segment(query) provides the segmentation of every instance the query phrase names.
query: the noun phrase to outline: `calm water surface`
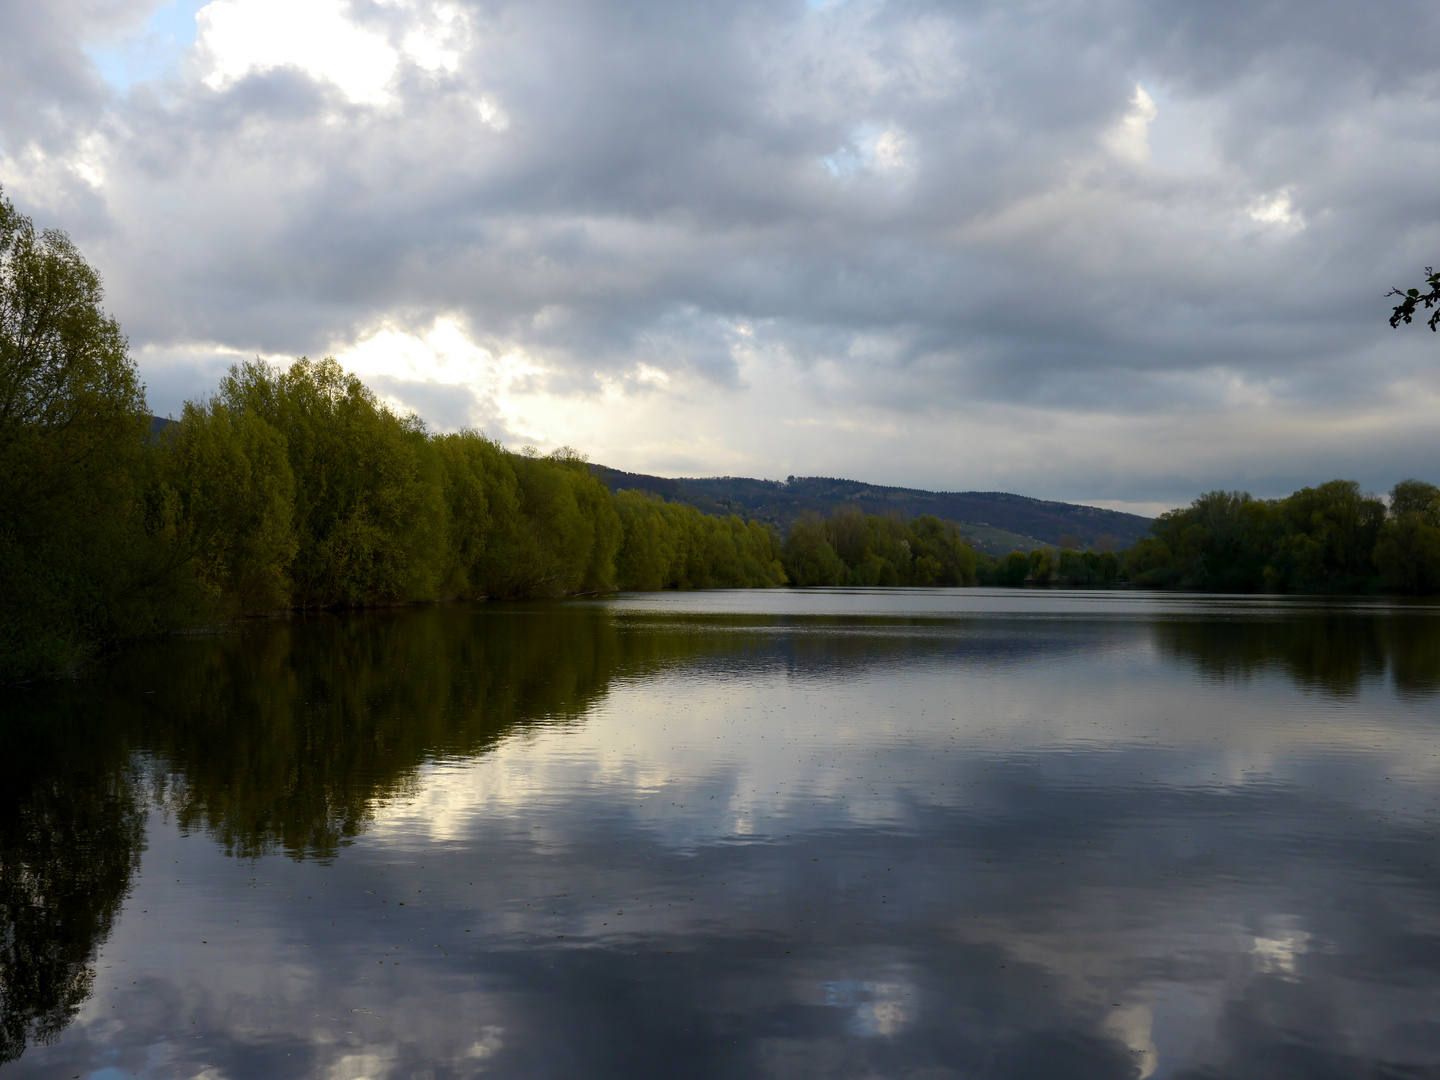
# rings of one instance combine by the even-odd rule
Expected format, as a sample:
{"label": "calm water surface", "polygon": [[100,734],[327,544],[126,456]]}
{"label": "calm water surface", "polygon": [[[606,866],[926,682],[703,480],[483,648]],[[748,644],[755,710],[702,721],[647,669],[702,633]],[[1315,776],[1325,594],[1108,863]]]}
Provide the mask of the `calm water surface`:
{"label": "calm water surface", "polygon": [[1415,605],[1048,592],[834,590],[635,595],[572,603],[452,606],[247,624],[235,633],[177,639],[129,652],[102,679],[6,694],[0,724],[0,1071],[6,1078],[772,1077],[1440,1077],[1440,608]]}

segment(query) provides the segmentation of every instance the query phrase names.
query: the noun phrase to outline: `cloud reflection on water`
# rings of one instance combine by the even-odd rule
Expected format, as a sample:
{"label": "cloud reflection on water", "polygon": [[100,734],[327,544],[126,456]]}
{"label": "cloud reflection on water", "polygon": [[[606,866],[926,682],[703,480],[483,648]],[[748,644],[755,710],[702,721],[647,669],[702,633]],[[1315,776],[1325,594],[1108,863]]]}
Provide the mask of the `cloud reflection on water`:
{"label": "cloud reflection on water", "polygon": [[[1440,906],[1436,902],[1436,757],[1423,660],[1440,644],[1440,621],[1424,610],[1202,609],[1126,597],[1096,611],[1073,597],[1001,599],[992,611],[933,612],[943,594],[885,614],[846,611],[866,598],[777,595],[746,611],[705,612],[705,596],[667,618],[644,601],[415,610],[254,628],[241,636],[173,642],[134,653],[107,681],[36,692],[26,700],[37,719],[104,717],[111,759],[149,764],[153,795],[144,860],[116,926],[99,930],[94,992],[56,1046],[30,1046],[7,1077],[118,1069],[143,1076],[667,1075],[760,1075],[1212,1076],[1408,1074],[1440,1068]],[[89,783],[55,757],[42,784],[82,803]],[[762,605],[840,605],[823,620]]]}

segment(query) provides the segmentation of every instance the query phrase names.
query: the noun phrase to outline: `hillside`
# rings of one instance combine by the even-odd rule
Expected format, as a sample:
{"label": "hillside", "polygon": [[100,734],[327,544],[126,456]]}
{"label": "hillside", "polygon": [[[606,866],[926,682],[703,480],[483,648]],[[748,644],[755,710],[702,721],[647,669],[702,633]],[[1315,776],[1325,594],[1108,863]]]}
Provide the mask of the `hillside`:
{"label": "hillside", "polygon": [[1071,536],[1079,547],[1126,547],[1147,534],[1151,520],[1137,515],[1075,504],[1042,500],[1001,492],[939,492],[873,485],[851,480],[813,477],[789,477],[785,482],[735,477],[671,479],[594,466],[611,491],[629,488],[653,492],[670,501],[685,503],[714,514],[733,513],[774,524],[786,530],[805,510],[827,515],[837,506],[848,505],[870,513],[892,513],[908,518],[927,513],[961,523],[975,548],[995,555],[1058,543]]}

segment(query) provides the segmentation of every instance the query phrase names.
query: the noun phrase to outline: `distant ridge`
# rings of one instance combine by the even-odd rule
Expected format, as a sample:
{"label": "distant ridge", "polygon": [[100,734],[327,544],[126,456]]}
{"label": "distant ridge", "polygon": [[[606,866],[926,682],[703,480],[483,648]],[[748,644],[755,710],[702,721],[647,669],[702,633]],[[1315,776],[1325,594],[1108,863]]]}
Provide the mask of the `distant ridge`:
{"label": "distant ridge", "polygon": [[1082,505],[1036,499],[1003,492],[940,492],[874,485],[846,479],[793,476],[781,481],[734,477],[672,479],[593,466],[610,490],[639,489],[716,514],[733,513],[774,524],[786,530],[805,510],[827,515],[838,506],[853,506],[867,513],[895,513],[906,519],[927,513],[960,523],[976,548],[994,555],[1061,543],[1063,538],[1072,538],[1078,547],[1127,547],[1148,533],[1150,519],[1139,515]]}

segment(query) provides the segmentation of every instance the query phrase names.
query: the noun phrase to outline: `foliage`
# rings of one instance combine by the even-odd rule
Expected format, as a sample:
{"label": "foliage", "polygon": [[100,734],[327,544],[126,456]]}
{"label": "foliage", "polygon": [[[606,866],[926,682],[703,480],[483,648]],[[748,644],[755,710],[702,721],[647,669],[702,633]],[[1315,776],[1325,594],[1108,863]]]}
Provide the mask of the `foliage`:
{"label": "foliage", "polygon": [[636,491],[619,491],[613,499],[622,529],[622,539],[615,560],[620,588],[646,590],[669,588],[764,587],[784,584],[788,580],[782,565],[779,538],[771,528],[754,521],[747,523],[734,515],[724,518],[708,515],[688,505],[666,502],[658,496]]}
{"label": "foliage", "polygon": [[1041,586],[1049,584],[1054,575],[1055,565],[1055,553],[1049,549],[1036,549],[1031,551],[1029,558],[1029,576],[1036,584]]}
{"label": "foliage", "polygon": [[1417,595],[1440,591],[1440,488],[1417,480],[1407,480],[1395,485],[1390,499],[1389,514],[1375,546],[1374,560],[1387,585]]}
{"label": "foliage", "polygon": [[555,595],[608,591],[614,588],[614,557],[621,540],[621,525],[605,486],[593,475],[584,459],[567,446],[546,457],[521,455],[512,459],[520,496],[520,517],[523,524],[511,563],[494,583],[494,596]]}
{"label": "foliage", "polygon": [[0,680],[72,670],[101,642],[173,624],[175,597],[166,594],[170,556],[161,537],[154,536],[146,497],[148,412],[137,372],[117,323],[101,309],[102,290],[99,277],[62,232],[39,232],[0,195],[0,462]]}
{"label": "foliage", "polygon": [[783,570],[796,585],[923,586],[956,586],[976,583],[977,556],[961,534],[958,525],[925,514],[907,523],[896,517],[864,513],[854,508],[840,508],[824,519],[810,513],[802,514],[791,529],[782,549]]}
{"label": "foliage", "polygon": [[1200,496],[1190,506],[1164,513],[1152,523],[1151,534],[1121,553],[1043,549],[1011,553],[1003,560],[982,560],[978,575],[982,583],[1006,586],[1058,584],[1073,587],[1107,586],[1122,580],[1139,587],[1217,592],[1361,593],[1386,588],[1419,594],[1440,591],[1440,488],[1411,479],[1395,486],[1388,507],[1377,497],[1365,494],[1355,481],[1333,480],[1280,499],[1262,500],[1242,492],[1213,491]]}
{"label": "foliage", "polygon": [[283,435],[253,411],[215,400],[185,404],[181,423],[169,425],[161,437],[166,454],[160,455],[160,489],[176,501],[178,542],[195,563],[193,571],[213,610],[220,613],[288,607],[290,599],[290,566],[298,548],[293,527],[295,484]]}
{"label": "foliage", "polygon": [[484,594],[492,563],[508,555],[514,544],[513,530],[518,513],[518,486],[503,450],[496,443],[471,430],[435,437],[431,444],[437,459],[449,537],[448,561],[442,577],[441,592],[448,596],[472,597]]}
{"label": "foliage", "polygon": [[1275,505],[1283,530],[1264,574],[1267,587],[1277,591],[1304,592],[1356,592],[1370,588],[1375,576],[1374,549],[1386,515],[1385,505],[1376,497],[1363,495],[1355,481],[1334,480],[1314,488],[1304,488]]}
{"label": "foliage", "polygon": [[996,579],[993,583],[1011,586],[1021,586],[1029,574],[1030,562],[1028,555],[1019,551],[1012,551],[1007,555],[998,569]]}
{"label": "foliage", "polygon": [[416,416],[398,416],[331,358],[316,363],[303,358],[282,372],[257,361],[235,367],[221,385],[219,399],[233,411],[254,413],[283,438],[294,482],[293,526],[297,543],[290,570],[293,603],[303,607],[437,598],[448,554],[444,531],[444,493],[439,460],[427,441],[423,425]]}
{"label": "foliage", "polygon": [[824,521],[817,515],[806,511],[792,526],[783,546],[783,565],[790,580],[797,586],[826,586],[849,582],[850,570],[837,554],[828,537]]}
{"label": "foliage", "polygon": [[1199,497],[1190,507],[1165,513],[1152,524],[1152,535],[1123,553],[1124,570],[1130,581],[1140,586],[1228,592],[1356,593],[1387,587],[1425,593],[1440,586],[1440,527],[1433,487],[1413,480],[1396,485],[1388,509],[1378,497],[1364,494],[1355,481],[1333,480],[1276,500],[1258,500],[1245,493],[1217,491]]}
{"label": "foliage", "polygon": [[1074,587],[1091,587],[1111,585],[1119,578],[1121,571],[1120,559],[1113,551],[1100,552],[1089,550],[1083,552],[1067,549],[1060,553],[1056,570],[1056,575]]}
{"label": "foliage", "polygon": [[1395,288],[1385,295],[1402,297],[1400,303],[1395,306],[1389,321],[1392,328],[1397,327],[1402,323],[1411,324],[1417,312],[1417,305],[1422,305],[1426,309],[1436,308],[1426,323],[1433,332],[1440,328],[1440,274],[1432,267],[1426,266],[1425,271],[1425,283],[1428,287],[1428,292],[1413,287],[1405,290]]}
{"label": "foliage", "polygon": [[[1125,576],[1120,556],[1110,551],[1041,548],[1030,552],[1012,551],[1003,559],[981,558],[975,574],[980,584],[1014,587],[1030,584],[1038,586],[1053,585],[1077,588],[1110,587]],[[1155,543],[1154,539],[1146,538],[1138,546]]]}
{"label": "foliage", "polygon": [[1246,493],[1213,491],[1198,497],[1188,508],[1167,512],[1151,525],[1155,543],[1143,542],[1127,553],[1126,561],[1131,580],[1138,584],[1229,592],[1255,591],[1263,586],[1265,566],[1271,555],[1277,527],[1272,504],[1256,500]]}

